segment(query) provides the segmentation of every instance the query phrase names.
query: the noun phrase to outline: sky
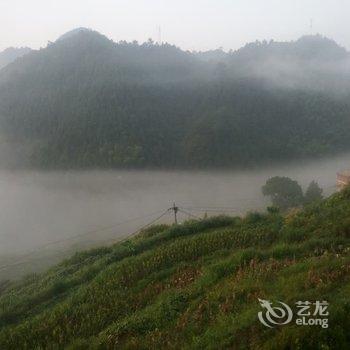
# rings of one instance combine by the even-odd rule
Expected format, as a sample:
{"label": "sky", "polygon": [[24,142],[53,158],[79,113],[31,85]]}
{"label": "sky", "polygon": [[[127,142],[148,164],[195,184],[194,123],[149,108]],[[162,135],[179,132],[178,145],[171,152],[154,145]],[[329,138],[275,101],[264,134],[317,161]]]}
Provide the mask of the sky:
{"label": "sky", "polygon": [[237,49],[246,43],[258,40],[267,40],[286,41],[295,40],[303,35],[318,33],[333,39],[350,50],[350,34],[349,28],[350,0],[177,0],[7,0],[0,0],[0,51],[10,46],[19,47],[28,46],[35,49],[46,46],[48,41],[53,41],[62,34],[77,27],[87,27],[98,31],[116,41],[122,40],[143,42],[151,38],[158,42],[160,26],[162,40],[188,50],[207,50],[221,47],[226,50]]}

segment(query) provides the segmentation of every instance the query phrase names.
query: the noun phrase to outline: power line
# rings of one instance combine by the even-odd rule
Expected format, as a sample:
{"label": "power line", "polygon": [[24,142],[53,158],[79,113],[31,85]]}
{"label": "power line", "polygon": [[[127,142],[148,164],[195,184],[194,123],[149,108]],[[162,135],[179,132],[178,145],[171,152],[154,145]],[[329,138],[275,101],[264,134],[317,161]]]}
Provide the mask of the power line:
{"label": "power line", "polygon": [[[149,217],[157,214],[161,212],[162,214],[153,220],[130,234],[126,235],[126,237],[120,240],[121,239],[116,240],[119,242],[123,242],[136,234],[142,230],[150,226],[160,219],[172,210],[174,213],[174,221],[177,225],[177,213],[180,212],[189,216],[197,219],[202,220],[202,218],[189,212],[189,211],[210,212],[224,212],[230,211],[241,213],[242,208],[221,206],[215,207],[203,207],[205,206],[197,207],[177,207],[174,202],[173,206],[164,211],[160,210],[146,215],[130,219],[105,227],[74,235],[70,237],[50,242],[36,248],[32,251],[24,255],[20,258],[24,259],[31,256],[36,253],[40,250],[45,248],[49,246],[73,240],[77,238],[109,230],[118,226]],[[20,261],[16,261],[10,264],[0,266],[0,271],[7,268],[27,263],[28,260],[24,261],[22,260]],[[247,201],[258,200],[255,198],[250,199],[248,198],[243,199]],[[324,188],[327,189],[337,187],[334,185]]]}
{"label": "power line", "polygon": [[241,208],[237,209],[239,208],[227,207],[183,207],[183,209],[191,210],[196,211],[212,211],[216,212],[233,211],[240,211],[243,209]]}
{"label": "power line", "polygon": [[193,214],[191,214],[191,213],[181,209],[178,210],[178,211],[190,216],[191,217],[198,219],[198,220],[202,220],[203,219],[198,216]]}
{"label": "power line", "polygon": [[160,216],[143,226],[132,233],[127,235],[128,236],[124,239],[127,239],[131,237],[137,233],[145,229],[153,224],[164,216],[168,213],[170,209],[165,210]]}
{"label": "power line", "polygon": [[[148,227],[150,226],[160,219],[169,212],[170,209],[168,209],[161,214],[163,215],[158,216],[158,217],[147,224],[141,227],[132,233],[127,234],[125,238],[121,239],[110,241],[111,243],[115,242],[120,243],[124,242],[132,237],[136,234]],[[32,260],[27,260],[25,261],[18,261],[11,264],[0,266],[0,271],[5,269],[9,267],[19,266],[21,265],[29,263],[27,262],[32,262]],[[78,266],[83,265],[84,263],[84,262],[77,265]],[[35,260],[39,260],[42,258],[38,258]],[[148,216],[152,215],[153,214],[149,214]],[[132,220],[127,220],[130,221]]]}
{"label": "power line", "polygon": [[[139,228],[133,232],[129,234],[123,239],[118,239],[117,242],[122,242],[126,240],[148,227],[155,223],[172,210],[174,211],[175,219],[175,224],[177,224],[177,213],[181,212],[191,217],[201,220],[202,218],[178,207],[174,203],[173,207],[166,209],[168,210],[154,212],[146,215],[131,219],[120,222],[113,225],[98,229],[78,234],[65,239],[58,240],[51,242],[45,244],[39,247],[27,254],[21,257],[22,259],[26,259],[39,251],[49,246],[73,240],[80,237],[105,231],[124,224],[134,221],[149,217],[162,212],[162,214],[153,220]],[[5,269],[11,267],[23,265],[33,260],[20,260],[12,263],[0,266],[0,271]],[[42,257],[35,259],[40,261]],[[115,240],[111,241],[115,243]]]}
{"label": "power line", "polygon": [[[120,222],[110,226],[90,231],[78,234],[68,238],[50,242],[35,249],[29,253],[21,257],[23,259],[27,258],[31,256],[41,250],[49,246],[69,241],[73,240],[80,237],[105,231],[124,224],[134,221],[149,217],[157,214],[162,211],[158,211],[153,213]],[[0,271],[9,267],[18,266],[16,265],[21,265],[28,262],[28,260],[19,260],[21,261],[16,261],[10,264],[5,264],[7,265],[0,266]],[[169,209],[167,211],[162,213],[162,215],[153,220],[130,235],[131,236],[143,229],[151,225],[158,220],[167,213]]]}

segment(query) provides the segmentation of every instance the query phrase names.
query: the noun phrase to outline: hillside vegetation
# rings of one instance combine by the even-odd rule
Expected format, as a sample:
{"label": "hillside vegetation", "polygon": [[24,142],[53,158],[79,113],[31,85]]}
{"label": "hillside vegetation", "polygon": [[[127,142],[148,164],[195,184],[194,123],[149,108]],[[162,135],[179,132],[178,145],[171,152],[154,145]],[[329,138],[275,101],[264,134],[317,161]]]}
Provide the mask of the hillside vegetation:
{"label": "hillside vegetation", "polygon": [[[284,216],[272,211],[266,214],[251,213],[244,218],[232,217],[217,217],[175,226],[154,226],[127,240],[112,246],[79,253],[41,275],[33,275],[2,289],[0,300],[0,349],[13,349],[181,349],[348,349],[350,345],[350,188],[321,202]],[[258,322],[257,314],[261,309],[257,298],[284,302],[292,306],[298,300],[325,300],[329,302],[329,327],[286,325],[269,329]]]}
{"label": "hillside vegetation", "polygon": [[78,29],[67,34],[40,50],[35,50],[0,70],[0,163],[2,167],[69,168],[101,167],[105,168],[146,167],[168,168],[201,167],[239,167],[307,157],[316,157],[350,150],[350,102],[350,54],[333,41],[319,36],[304,37],[291,43],[265,42],[252,43],[235,52],[225,53],[218,51],[203,53],[187,52],[168,44],[114,42],[94,31]]}

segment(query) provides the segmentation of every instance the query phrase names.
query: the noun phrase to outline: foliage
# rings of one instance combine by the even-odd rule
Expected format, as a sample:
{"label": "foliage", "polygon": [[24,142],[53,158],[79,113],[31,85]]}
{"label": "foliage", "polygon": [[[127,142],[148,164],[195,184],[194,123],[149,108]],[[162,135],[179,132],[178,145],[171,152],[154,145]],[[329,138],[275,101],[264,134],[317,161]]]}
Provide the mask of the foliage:
{"label": "foliage", "polygon": [[[245,218],[218,217],[171,227],[155,226],[130,239],[107,248],[96,249],[78,254],[56,266],[46,273],[5,286],[0,297],[0,349],[66,348],[71,349],[145,349],[160,348],[215,349],[219,348],[248,349],[347,349],[350,344],[349,330],[350,256],[350,202],[347,190],[285,217],[275,210],[267,214],[251,213]],[[302,327],[293,324],[273,329],[264,328],[257,319],[259,308],[258,298],[280,300],[292,304],[299,300],[329,300],[330,328]]]}
{"label": "foliage", "polygon": [[37,51],[33,51],[0,70],[0,138],[2,145],[1,166],[38,167],[42,168],[125,167],[227,167],[249,166],[276,161],[322,155],[350,149],[349,99],[337,96],[330,92],[311,89],[278,87],[255,76],[240,76],[241,72],[262,71],[252,69],[251,64],[265,60],[272,55],[313,62],[312,52],[330,54],[334,60],[347,54],[334,43],[320,40],[302,40],[295,43],[254,43],[236,52],[219,56],[220,62],[204,60],[197,54],[183,51],[168,44],[113,42],[96,32],[79,30]]}
{"label": "foliage", "polygon": [[300,206],[303,202],[303,194],[302,189],[299,184],[295,181],[287,177],[281,177],[277,176],[271,178],[266,181],[266,184],[262,188],[262,193],[266,196],[270,196],[272,201],[273,205],[283,210],[291,208]]}

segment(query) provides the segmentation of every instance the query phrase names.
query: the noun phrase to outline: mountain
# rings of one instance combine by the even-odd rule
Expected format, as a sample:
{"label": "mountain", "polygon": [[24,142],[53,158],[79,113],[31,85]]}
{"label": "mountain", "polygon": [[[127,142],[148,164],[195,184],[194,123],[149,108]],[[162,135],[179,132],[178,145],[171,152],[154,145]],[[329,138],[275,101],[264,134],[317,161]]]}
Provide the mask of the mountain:
{"label": "mountain", "polygon": [[321,37],[306,37],[291,43],[257,43],[248,45],[240,50],[226,54],[219,52],[201,57],[168,44],[159,45],[149,41],[143,44],[112,41],[95,31],[80,28],[68,33],[41,50],[35,51],[1,70],[0,75],[0,162],[3,167],[67,168],[96,167],[239,167],[307,157],[316,157],[350,150],[350,132],[349,105],[350,81],[346,72],[348,53],[332,41]]}
{"label": "mountain", "polygon": [[131,43],[123,42],[115,43],[96,31],[82,28],[78,28],[63,35],[53,43],[48,44],[47,48],[36,51],[22,62],[11,66],[0,75],[0,86],[4,84],[4,80],[19,84],[28,80],[34,76],[52,83],[58,83],[56,74],[61,76],[63,73],[62,79],[71,78],[70,73],[82,79],[87,80],[97,78],[98,80],[107,79],[112,73],[112,78],[138,82],[146,78],[150,82],[155,82],[159,79],[166,82],[186,77],[193,69],[194,58],[189,54],[173,46],[166,44],[159,46],[150,41],[141,45],[136,42]]}
{"label": "mountain", "polygon": [[349,54],[346,49],[340,46],[334,41],[320,35],[307,35],[309,36],[304,36],[295,41],[289,42],[277,42],[272,40],[269,42],[265,41],[261,42],[257,41],[246,45],[242,48],[229,54],[230,58],[244,61],[250,61],[260,62],[267,61],[271,59],[290,60],[301,62],[305,61],[334,62],[349,58]]}
{"label": "mountain", "polygon": [[88,28],[82,27],[78,27],[80,28],[76,28],[65,33],[58,38],[57,41],[68,39],[75,36],[75,35],[79,35],[82,32],[92,32],[92,30]]}
{"label": "mountain", "polygon": [[267,41],[251,43],[232,53],[227,56],[226,63],[232,69],[237,76],[246,77],[260,77],[280,87],[290,87],[305,88],[315,90],[332,90],[341,91],[345,89],[349,91],[350,65],[350,55],[345,48],[341,47],[334,41],[320,35],[304,36],[293,42],[283,42]]}
{"label": "mountain", "polygon": [[0,69],[6,66],[14,61],[18,58],[23,56],[31,52],[31,49],[26,47],[22,48],[15,48],[11,47],[4,50],[5,51],[0,52]]}
{"label": "mountain", "polygon": [[[218,217],[171,226],[162,225],[150,227],[134,237],[111,246],[79,253],[41,275],[31,275],[21,281],[3,285],[0,297],[0,349],[16,349],[62,348],[73,349],[163,349],[348,349],[350,344],[349,328],[350,324],[350,192],[349,188],[326,200],[285,216],[275,213],[262,214],[252,213],[245,217]],[[291,320],[272,317],[274,321],[287,324],[265,326],[259,321],[258,314],[262,312],[266,320],[266,310],[260,306],[259,299],[263,302],[285,303],[295,315]],[[296,322],[299,301],[312,303],[310,312],[315,313],[315,303],[325,301],[329,305],[321,312],[316,310],[316,316],[305,316],[305,322],[315,318],[322,320],[322,324],[299,326]]]}

